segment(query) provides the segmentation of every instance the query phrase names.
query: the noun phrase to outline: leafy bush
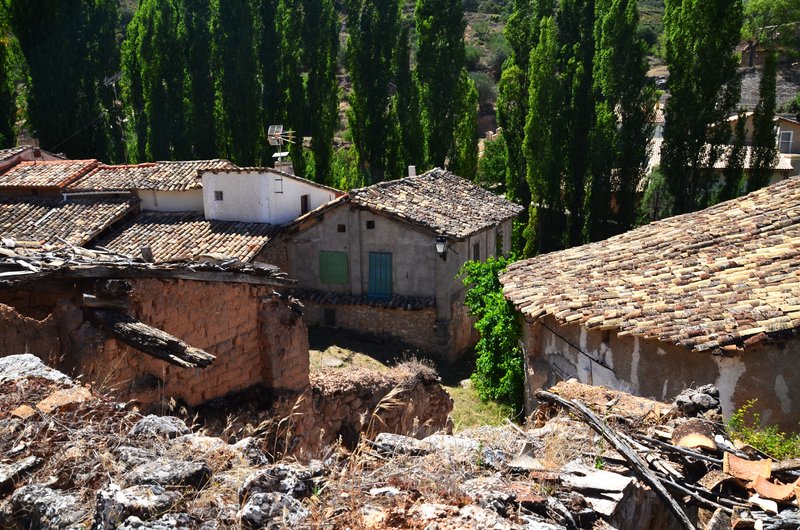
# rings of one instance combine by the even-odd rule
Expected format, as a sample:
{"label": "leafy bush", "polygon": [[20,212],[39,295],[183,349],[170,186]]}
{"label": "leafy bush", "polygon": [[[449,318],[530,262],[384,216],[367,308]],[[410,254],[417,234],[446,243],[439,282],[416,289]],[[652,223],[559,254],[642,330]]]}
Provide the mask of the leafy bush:
{"label": "leafy bush", "polygon": [[481,50],[477,47],[472,45],[465,45],[465,65],[469,71],[475,71],[479,64],[482,54]]}
{"label": "leafy bush", "polygon": [[489,59],[489,65],[495,73],[495,76],[498,81],[502,71],[502,67],[504,63],[509,56],[511,50],[507,40],[502,33],[496,33],[489,38],[488,46],[490,58]]}
{"label": "leafy bush", "polygon": [[478,165],[478,183],[485,188],[490,189],[496,193],[503,193],[505,186],[505,182],[507,159],[507,150],[504,138],[501,133],[495,140],[487,140],[484,144],[484,151]]}
{"label": "leafy bush", "polygon": [[480,398],[485,401],[493,400],[510,405],[517,411],[522,410],[524,395],[524,371],[522,353],[519,343],[522,333],[521,323],[517,319],[513,305],[504,298],[498,276],[515,257],[506,258],[500,257],[491,257],[484,261],[467,261],[458,274],[464,275],[464,284],[469,287],[465,301],[471,315],[476,315],[478,319],[475,325],[481,336],[476,346],[476,367],[471,379]]}
{"label": "leafy bush", "polygon": [[637,224],[642,225],[667,217],[671,214],[674,204],[674,200],[668,186],[666,178],[658,167],[650,174],[644,178],[647,179],[645,191],[638,206]]}
{"label": "leafy bush", "polygon": [[730,436],[748,444],[777,460],[782,460],[800,457],[800,434],[788,434],[779,430],[777,426],[762,426],[760,414],[752,410],[758,401],[753,398],[732,414],[727,426],[727,430]]}

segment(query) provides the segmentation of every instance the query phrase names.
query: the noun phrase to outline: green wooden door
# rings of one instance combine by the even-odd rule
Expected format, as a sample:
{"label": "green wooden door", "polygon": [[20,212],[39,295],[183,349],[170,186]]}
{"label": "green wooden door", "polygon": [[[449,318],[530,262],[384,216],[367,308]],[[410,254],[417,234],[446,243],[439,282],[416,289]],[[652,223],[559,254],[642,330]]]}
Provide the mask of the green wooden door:
{"label": "green wooden door", "polygon": [[369,252],[369,282],[368,297],[376,299],[387,299],[392,297],[392,253]]}

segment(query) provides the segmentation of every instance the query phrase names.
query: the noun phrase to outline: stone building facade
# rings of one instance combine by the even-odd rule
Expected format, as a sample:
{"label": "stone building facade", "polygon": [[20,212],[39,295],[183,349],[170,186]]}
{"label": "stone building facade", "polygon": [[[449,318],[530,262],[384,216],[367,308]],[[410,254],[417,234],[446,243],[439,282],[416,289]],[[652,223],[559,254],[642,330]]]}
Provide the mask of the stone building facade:
{"label": "stone building facade", "polygon": [[750,194],[698,212],[666,219],[600,242],[545,255],[512,264],[501,278],[506,297],[515,304],[524,323],[524,348],[529,394],[560,379],[571,378],[666,401],[688,386],[712,383],[718,385],[724,414],[729,415],[753,398],[763,421],[796,431],[800,420],[800,403],[791,390],[800,384],[800,292],[800,177],[794,177]]}

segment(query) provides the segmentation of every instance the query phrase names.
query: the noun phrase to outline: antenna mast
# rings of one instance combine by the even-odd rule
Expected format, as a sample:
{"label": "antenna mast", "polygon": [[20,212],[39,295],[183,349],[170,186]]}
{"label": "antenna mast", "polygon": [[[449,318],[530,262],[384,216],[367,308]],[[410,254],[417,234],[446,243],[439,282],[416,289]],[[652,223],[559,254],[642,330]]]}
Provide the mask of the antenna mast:
{"label": "antenna mast", "polygon": [[275,167],[282,170],[284,166],[283,162],[283,158],[289,155],[289,151],[284,151],[284,144],[295,144],[294,131],[284,131],[283,125],[269,125],[267,136],[270,145],[278,147],[278,151],[271,156],[276,159],[277,159]]}

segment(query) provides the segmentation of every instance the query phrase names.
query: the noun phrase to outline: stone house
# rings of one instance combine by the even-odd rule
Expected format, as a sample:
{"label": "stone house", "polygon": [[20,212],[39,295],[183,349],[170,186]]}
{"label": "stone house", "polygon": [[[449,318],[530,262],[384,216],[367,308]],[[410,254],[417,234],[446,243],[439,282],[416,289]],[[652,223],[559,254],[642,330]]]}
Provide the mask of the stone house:
{"label": "stone house", "polygon": [[[666,401],[690,385],[713,383],[719,387],[723,412],[728,415],[751,399],[757,399],[763,421],[796,430],[800,414],[800,403],[791,390],[800,384],[800,250],[800,177],[794,177],[750,194],[701,211],[662,220],[600,242],[540,256],[512,264],[501,277],[505,295],[515,305],[524,323],[524,353],[528,393],[568,378]],[[528,409],[535,404],[529,396]]]}
{"label": "stone house", "polygon": [[512,220],[523,208],[442,169],[434,169],[424,174],[357,189],[305,215],[283,228],[266,246],[257,258],[283,268],[299,284],[294,294],[304,302],[306,324],[332,326],[372,334],[394,336],[421,349],[453,360],[475,342],[472,322],[463,304],[465,289],[457,273],[466,260],[485,258],[509,251]]}

